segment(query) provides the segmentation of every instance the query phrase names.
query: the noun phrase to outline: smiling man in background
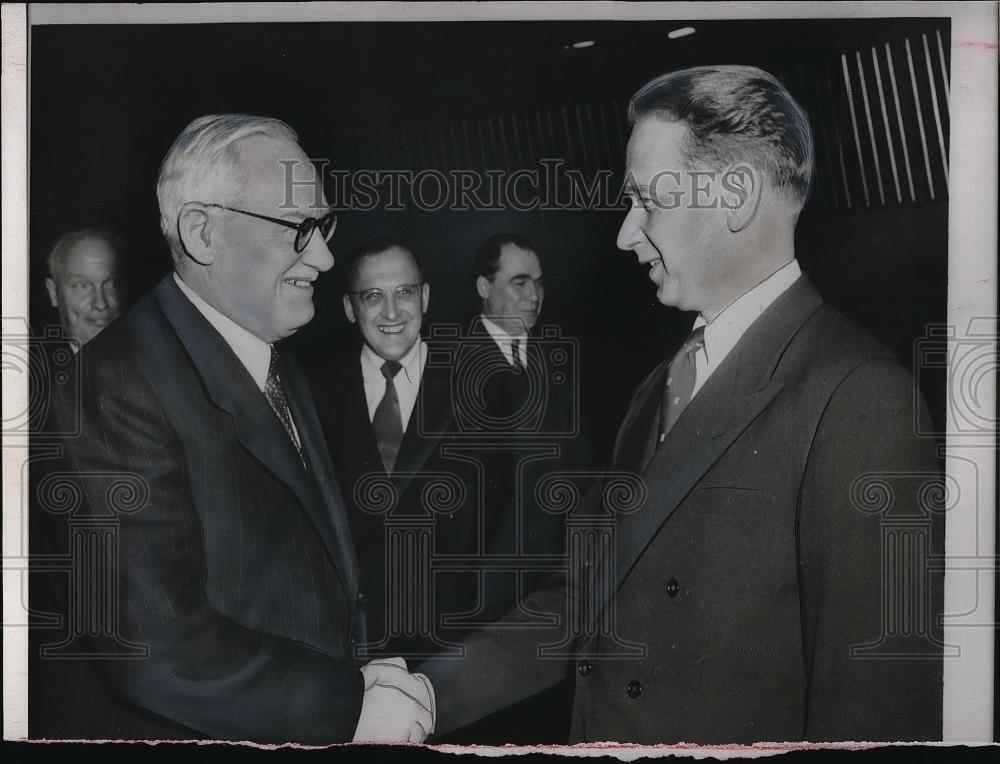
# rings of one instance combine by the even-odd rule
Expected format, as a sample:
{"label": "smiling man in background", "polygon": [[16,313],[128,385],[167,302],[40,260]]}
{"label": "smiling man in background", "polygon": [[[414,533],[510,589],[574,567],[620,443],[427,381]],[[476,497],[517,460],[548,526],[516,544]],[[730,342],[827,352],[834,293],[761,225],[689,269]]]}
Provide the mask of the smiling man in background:
{"label": "smiling man in background", "polygon": [[[313,375],[313,391],[334,468],[344,493],[360,566],[368,623],[368,643],[357,647],[362,656],[401,656],[408,660],[436,653],[456,632],[443,626],[443,616],[467,611],[475,605],[475,581],[466,573],[437,570],[431,575],[429,558],[417,553],[466,556],[474,552],[476,477],[468,462],[448,457],[442,449],[451,441],[452,417],[449,369],[427,363],[428,349],[420,334],[431,292],[420,259],[411,246],[393,238],[381,238],[361,244],[348,255],[343,306],[347,319],[358,327],[362,345],[333,355]],[[432,546],[405,550],[406,527],[411,522],[432,534]],[[445,495],[465,498],[453,503],[436,501]],[[391,488],[391,500],[382,504],[383,488]]]}

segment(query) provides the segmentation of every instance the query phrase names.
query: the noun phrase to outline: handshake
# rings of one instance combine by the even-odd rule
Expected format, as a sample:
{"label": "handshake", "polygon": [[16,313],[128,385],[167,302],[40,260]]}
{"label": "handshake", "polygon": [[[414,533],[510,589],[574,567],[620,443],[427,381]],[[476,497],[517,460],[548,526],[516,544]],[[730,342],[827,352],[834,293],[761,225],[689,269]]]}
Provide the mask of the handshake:
{"label": "handshake", "polygon": [[404,658],[372,660],[361,669],[365,685],[362,707],[353,742],[423,742],[434,730],[436,713],[433,687],[427,677],[422,674],[408,672]]}

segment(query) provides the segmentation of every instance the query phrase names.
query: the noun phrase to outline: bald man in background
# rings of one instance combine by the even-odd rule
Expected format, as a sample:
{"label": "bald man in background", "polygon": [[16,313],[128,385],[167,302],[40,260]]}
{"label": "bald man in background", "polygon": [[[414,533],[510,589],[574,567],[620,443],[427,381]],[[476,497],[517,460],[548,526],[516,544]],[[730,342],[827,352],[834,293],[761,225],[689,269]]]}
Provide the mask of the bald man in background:
{"label": "bald man in background", "polygon": [[120,276],[125,244],[122,239],[111,232],[94,229],[83,229],[66,234],[54,245],[47,258],[48,276],[45,283],[51,306],[57,310],[65,336],[73,340],[73,348],[76,352],[119,316],[122,307],[124,287]]}

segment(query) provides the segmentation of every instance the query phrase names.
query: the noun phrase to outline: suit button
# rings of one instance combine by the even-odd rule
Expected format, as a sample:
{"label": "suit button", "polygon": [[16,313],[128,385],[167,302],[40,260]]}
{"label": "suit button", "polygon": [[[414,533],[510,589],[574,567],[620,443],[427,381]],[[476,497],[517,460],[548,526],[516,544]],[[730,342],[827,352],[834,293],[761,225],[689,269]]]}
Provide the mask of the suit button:
{"label": "suit button", "polygon": [[363,593],[359,593],[357,599],[358,604],[364,606],[368,600],[367,596]]}
{"label": "suit button", "polygon": [[587,660],[581,660],[578,664],[578,670],[579,674],[583,677],[587,677],[591,674],[592,670],[592,664]]}
{"label": "suit button", "polygon": [[675,579],[670,579],[666,585],[666,591],[669,597],[673,598],[676,597],[679,592],[679,582]]}
{"label": "suit button", "polygon": [[643,691],[643,687],[641,682],[637,680],[631,680],[627,686],[627,693],[630,698],[635,699],[639,697]]}

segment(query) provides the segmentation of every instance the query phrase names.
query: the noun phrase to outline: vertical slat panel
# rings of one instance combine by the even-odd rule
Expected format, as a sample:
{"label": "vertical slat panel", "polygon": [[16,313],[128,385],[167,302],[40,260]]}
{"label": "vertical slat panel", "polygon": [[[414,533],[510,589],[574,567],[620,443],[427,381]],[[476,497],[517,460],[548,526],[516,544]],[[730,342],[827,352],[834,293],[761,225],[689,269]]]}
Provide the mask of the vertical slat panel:
{"label": "vertical slat panel", "polygon": [[574,108],[574,113],[577,135],[579,139],[580,155],[580,169],[585,175],[589,175],[590,171],[589,150],[588,141],[584,126],[583,114],[581,108],[578,106]]}
{"label": "vertical slat panel", "polygon": [[945,56],[944,47],[940,30],[935,32],[941,72],[943,89],[945,97],[945,108],[950,111],[950,90],[949,75],[946,63]]}
{"label": "vertical slat panel", "polygon": [[476,125],[478,138],[479,150],[482,160],[482,169],[484,170],[489,169],[489,164],[487,156],[486,142],[483,124],[483,120],[481,118],[476,120]]}
{"label": "vertical slat panel", "polygon": [[870,207],[870,200],[858,127],[849,70],[847,62],[846,55],[842,54],[841,59],[846,94],[857,157],[864,198],[866,207]]}
{"label": "vertical slat panel", "polygon": [[892,129],[889,121],[887,106],[876,48],[872,46],[871,51],[873,68],[876,82],[883,125],[885,133],[893,180],[898,204],[902,202],[902,197],[892,135]]}
{"label": "vertical slat panel", "polygon": [[923,156],[929,191],[931,200],[935,199],[934,185],[930,165],[928,148],[920,100],[909,38],[904,39],[909,72],[914,99]]}
{"label": "vertical slat panel", "polygon": [[496,129],[493,118],[489,117],[487,121],[490,151],[490,163],[486,166],[490,169],[500,169],[501,165],[500,158],[500,153],[498,149],[497,142]]}
{"label": "vertical slat panel", "polygon": [[856,51],[856,61],[867,127],[869,133],[876,177],[881,205],[885,206],[885,196],[881,173],[881,165],[878,152],[867,89],[865,74],[862,64],[862,60],[860,51]]}
{"label": "vertical slat panel", "polygon": [[464,149],[464,155],[465,167],[470,170],[474,168],[474,161],[472,155],[472,149],[469,135],[468,124],[468,120],[463,119],[461,122],[461,128],[462,142]]}
{"label": "vertical slat panel", "polygon": [[941,118],[932,66],[932,61],[926,32],[922,37],[928,81],[930,91],[937,138],[944,176],[945,189],[948,190],[948,163]]}
{"label": "vertical slat panel", "polygon": [[565,155],[570,165],[574,167],[578,166],[575,159],[576,153],[573,151],[571,131],[567,109],[562,107],[561,111],[562,133],[562,137],[565,142]]}
{"label": "vertical slat panel", "polygon": [[510,172],[512,168],[509,148],[508,131],[505,124],[506,120],[502,114],[497,117],[498,129],[498,139],[503,158],[503,167],[505,171]]}
{"label": "vertical slat panel", "polygon": [[837,188],[837,182],[833,149],[833,140],[827,126],[831,123],[826,109],[827,101],[822,91],[818,65],[810,65],[808,69],[811,75],[808,85],[814,86],[813,92],[817,108],[818,127],[820,138],[822,154],[826,162],[827,171],[826,175],[827,185],[835,209],[840,209],[840,200]]}
{"label": "vertical slat panel", "polygon": [[616,167],[616,163],[615,154],[610,132],[608,126],[608,122],[606,113],[607,105],[602,102],[598,107],[599,123],[600,127],[601,143],[604,148],[606,156],[606,167],[614,171]]}
{"label": "vertical slat panel", "polygon": [[440,161],[438,167],[441,171],[446,171],[451,168],[454,160],[454,155],[449,151],[448,130],[448,123],[444,122],[440,122],[435,125],[435,136],[437,149],[440,153]]}
{"label": "vertical slat panel", "polygon": [[513,142],[514,156],[514,170],[528,166],[524,157],[522,144],[519,133],[518,124],[518,118],[516,114],[510,114],[511,130],[511,134]]}
{"label": "vertical slat panel", "polygon": [[527,163],[532,169],[537,168],[539,156],[536,151],[534,139],[532,133],[532,122],[530,113],[523,116],[522,131],[524,136],[525,148],[527,155]]}
{"label": "vertical slat panel", "polygon": [[902,114],[901,106],[890,44],[885,42],[886,56],[897,120],[907,179],[911,202],[916,202],[915,188],[911,163],[909,156],[908,146]]}
{"label": "vertical slat panel", "polygon": [[[853,206],[842,139],[839,126],[839,120],[834,117],[831,121],[834,133],[837,154],[846,205],[847,209],[853,209]],[[829,101],[833,108],[835,114],[837,101],[833,85],[833,81],[828,58],[823,66]]]}

